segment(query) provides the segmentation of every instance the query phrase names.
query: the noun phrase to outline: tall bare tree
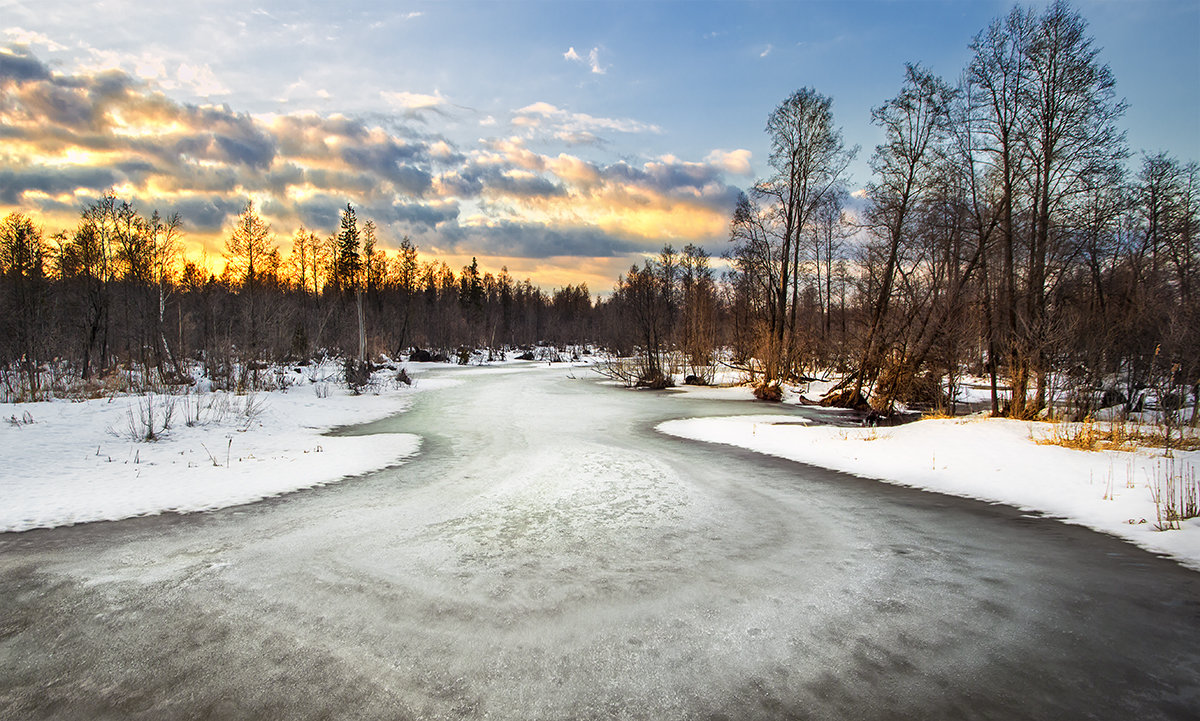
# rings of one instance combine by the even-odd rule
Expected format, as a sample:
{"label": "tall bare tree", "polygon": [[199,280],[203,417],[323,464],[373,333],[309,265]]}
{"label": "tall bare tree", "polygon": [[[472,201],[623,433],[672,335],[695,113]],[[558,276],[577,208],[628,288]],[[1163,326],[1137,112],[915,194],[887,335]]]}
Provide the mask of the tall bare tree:
{"label": "tall bare tree", "polygon": [[250,350],[250,359],[256,359],[260,345],[258,322],[257,294],[270,257],[276,249],[270,226],[258,213],[252,201],[248,201],[225,243],[225,255],[228,276],[241,286],[246,296],[247,315],[246,320],[246,345]]}
{"label": "tall bare tree", "polygon": [[772,273],[771,301],[768,305],[768,344],[765,350],[764,369],[767,382],[778,380],[791,372],[790,365],[797,320],[802,234],[820,207],[844,186],[846,169],[857,152],[857,147],[846,148],[840,130],[834,126],[831,99],[810,88],[802,88],[786,98],[769,116],[766,128],[771,148],[769,162],[774,172],[771,177],[755,185],[755,193],[771,202],[772,223],[760,225],[774,237],[779,249],[771,254],[779,269]]}
{"label": "tall bare tree", "polygon": [[[953,91],[939,78],[923,68],[911,64],[906,66],[905,79],[898,95],[872,111],[872,121],[883,129],[885,141],[877,147],[871,163],[876,179],[867,188],[869,203],[867,220],[872,232],[881,243],[882,266],[878,286],[873,293],[869,323],[856,369],[824,399],[825,403],[855,407],[865,405],[864,386],[874,382],[883,368],[887,345],[883,330],[891,305],[893,290],[903,246],[912,239],[914,217],[934,186],[932,175],[937,168],[949,127],[949,112]],[[890,411],[895,392],[889,389],[881,399],[884,410]],[[896,365],[907,364],[907,358],[893,360]],[[891,374],[900,373],[900,368],[891,368]]]}

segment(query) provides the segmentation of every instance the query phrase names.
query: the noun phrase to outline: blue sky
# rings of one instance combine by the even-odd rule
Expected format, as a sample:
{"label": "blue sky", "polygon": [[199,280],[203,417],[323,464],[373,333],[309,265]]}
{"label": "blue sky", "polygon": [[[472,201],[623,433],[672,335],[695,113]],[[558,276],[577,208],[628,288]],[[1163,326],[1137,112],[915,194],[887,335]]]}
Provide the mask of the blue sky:
{"label": "blue sky", "polygon": [[[352,201],[380,223],[385,243],[408,234],[428,253],[436,250],[455,264],[476,254],[488,268],[502,265],[550,285],[581,279],[605,284],[632,260],[668,241],[722,249],[730,199],[766,170],[765,117],[784,96],[805,85],[831,96],[848,143],[863,146],[852,169],[856,186],[867,181],[867,161],[879,135],[869,124],[869,109],[897,92],[905,61],[923,63],[952,82],[967,62],[971,38],[1013,5],[1002,2],[618,2],[260,3],[93,2],[84,10],[75,2],[0,2],[7,57],[38,63],[60,94],[118,69],[124,78],[119,102],[91,93],[92,112],[124,103],[123,129],[110,122],[72,131],[90,150],[0,154],[0,173],[23,179],[0,187],[0,205],[65,219],[106,181],[136,198],[140,207],[180,209],[196,243],[218,248],[223,225],[246,197],[255,197],[269,214],[283,247],[299,222],[326,233],[336,225],[336,208]],[[1130,106],[1123,122],[1133,152],[1165,150],[1184,160],[1200,160],[1200,2],[1076,2]],[[173,129],[171,151],[149,148],[159,121]],[[103,135],[139,139],[118,153]],[[55,107],[34,99],[27,102],[25,122],[39,109]]]}

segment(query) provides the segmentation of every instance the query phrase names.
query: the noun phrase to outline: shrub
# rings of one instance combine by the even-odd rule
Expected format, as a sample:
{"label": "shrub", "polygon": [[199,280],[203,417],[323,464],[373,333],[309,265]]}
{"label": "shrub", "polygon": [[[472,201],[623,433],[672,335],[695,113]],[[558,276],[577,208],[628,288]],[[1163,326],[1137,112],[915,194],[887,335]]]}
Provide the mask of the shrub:
{"label": "shrub", "polygon": [[772,402],[781,402],[783,396],[782,387],[776,383],[764,383],[755,387],[753,393],[755,397],[760,400]]}
{"label": "shrub", "polygon": [[125,433],[123,434],[110,427],[109,434],[119,437],[124,434],[134,442],[154,442],[167,435],[172,427],[175,409],[175,398],[168,396],[156,398],[153,393],[148,393],[127,408]]}
{"label": "shrub", "polygon": [[646,372],[639,376],[635,385],[640,388],[655,389],[663,389],[673,387],[673,380],[660,372]]}
{"label": "shrub", "polygon": [[344,368],[344,379],[348,388],[356,395],[360,395],[366,387],[370,381],[370,369],[368,364],[360,362],[353,358],[348,357],[345,361]]}

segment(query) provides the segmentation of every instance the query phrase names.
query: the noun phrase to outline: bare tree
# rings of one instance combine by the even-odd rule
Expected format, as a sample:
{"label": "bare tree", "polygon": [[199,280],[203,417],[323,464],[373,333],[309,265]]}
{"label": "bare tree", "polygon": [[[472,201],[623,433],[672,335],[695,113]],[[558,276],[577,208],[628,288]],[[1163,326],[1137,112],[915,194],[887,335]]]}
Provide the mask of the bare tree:
{"label": "bare tree", "polygon": [[[872,111],[873,122],[884,130],[885,142],[877,147],[871,163],[877,179],[867,189],[870,206],[866,217],[872,231],[882,244],[882,269],[878,287],[874,293],[869,324],[857,368],[822,401],[829,404],[855,407],[865,405],[864,386],[874,382],[883,368],[887,339],[882,336],[888,315],[903,245],[911,240],[913,218],[933,186],[932,177],[948,131],[950,104],[953,92],[941,79],[919,66],[907,65],[903,87],[897,96]],[[885,410],[890,411],[894,396],[894,383],[881,400]],[[900,371],[894,367],[890,372],[895,375]],[[902,357],[897,363],[907,363]]]}
{"label": "bare tree", "polygon": [[40,395],[39,373],[42,349],[46,344],[44,339],[46,312],[45,303],[47,287],[45,272],[47,249],[41,231],[27,215],[13,212],[0,221],[0,271],[6,291],[0,301],[4,310],[0,327],[8,331],[0,334],[0,361],[5,365],[14,361],[25,375],[29,399],[37,400]]}
{"label": "bare tree", "polygon": [[252,201],[248,201],[225,242],[225,257],[229,276],[240,284],[246,296],[247,313],[246,318],[247,340],[246,347],[250,349],[250,359],[256,359],[260,343],[258,328],[258,309],[256,305],[256,296],[270,256],[276,250],[270,226],[257,212]]}
{"label": "bare tree", "polygon": [[1094,185],[1119,183],[1126,151],[1123,133],[1116,128],[1116,121],[1124,112],[1126,103],[1115,99],[1115,80],[1108,66],[1098,62],[1099,50],[1086,32],[1087,21],[1062,0],[1055,0],[1038,19],[1026,49],[1028,76],[1022,103],[1023,121],[1019,127],[1020,139],[1030,170],[1024,175],[1032,202],[1032,226],[1029,238],[1029,290],[1026,296],[1027,325],[1022,339],[1035,376],[1034,412],[1045,408],[1051,368],[1046,345],[1048,284],[1053,269],[1049,267],[1078,207],[1078,203]]}
{"label": "bare tree", "polygon": [[175,271],[182,253],[181,243],[182,223],[178,214],[174,214],[164,219],[155,210],[145,227],[150,258],[151,279],[157,292],[157,322],[154,333],[159,359],[159,376],[166,376],[164,364],[171,364],[175,378],[183,376],[183,369],[178,359],[171,351],[165,332],[166,302],[173,289]]}
{"label": "bare tree", "polygon": [[789,360],[796,328],[802,234],[821,205],[842,188],[846,169],[858,150],[845,147],[840,130],[833,125],[832,100],[810,88],[803,88],[785,99],[769,116],[766,129],[772,146],[769,162],[775,174],[755,186],[756,194],[771,201],[772,223],[761,228],[770,228],[778,244],[778,250],[770,255],[779,270],[772,272],[771,301],[768,305],[768,340],[764,370],[767,382],[775,381],[790,373]]}

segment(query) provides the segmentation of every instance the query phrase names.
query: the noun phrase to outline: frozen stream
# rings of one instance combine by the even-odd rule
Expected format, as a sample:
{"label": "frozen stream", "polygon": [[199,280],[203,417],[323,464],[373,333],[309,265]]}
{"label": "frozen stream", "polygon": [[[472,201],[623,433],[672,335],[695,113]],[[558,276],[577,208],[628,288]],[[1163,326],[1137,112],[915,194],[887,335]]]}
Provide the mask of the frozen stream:
{"label": "frozen stream", "polygon": [[410,432],[424,437],[421,455],[404,466],[323,488],[209,514],[157,517],[0,536],[0,718],[494,718],[498,719],[875,718],[1190,718],[1200,707],[1200,575],[1105,536],[998,507],[873,482],[735,450],[655,434],[654,425],[667,418],[773,412],[767,407],[628,391],[598,384],[588,371],[556,369],[503,371],[447,369],[465,383],[418,396],[413,411],[346,432]]}

